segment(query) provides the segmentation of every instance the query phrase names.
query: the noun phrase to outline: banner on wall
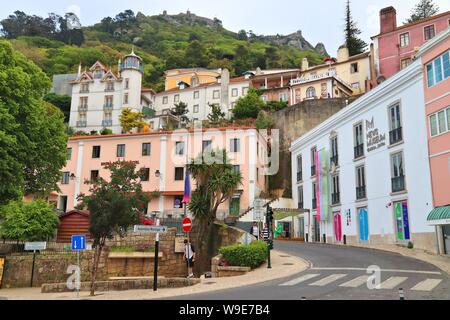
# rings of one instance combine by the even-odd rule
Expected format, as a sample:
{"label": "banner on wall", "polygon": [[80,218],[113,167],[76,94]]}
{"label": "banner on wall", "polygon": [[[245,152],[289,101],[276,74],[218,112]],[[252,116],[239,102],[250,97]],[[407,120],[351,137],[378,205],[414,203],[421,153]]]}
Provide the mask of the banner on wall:
{"label": "banner on wall", "polygon": [[318,222],[322,221],[321,220],[321,200],[320,198],[321,194],[320,190],[321,190],[320,182],[321,184],[320,173],[320,168],[319,164],[321,159],[320,160],[320,155],[318,151],[317,150],[315,154],[315,158],[316,168],[315,166],[317,180],[316,187],[316,191],[315,189],[316,195],[317,215],[316,217]]}
{"label": "banner on wall", "polygon": [[410,230],[409,226],[408,207],[407,202],[399,202],[394,204],[396,205],[394,207],[395,213],[397,232],[397,239],[400,240],[410,240]]}
{"label": "banner on wall", "polygon": [[322,180],[321,185],[321,204],[322,202],[321,209],[322,207],[321,220],[324,221],[328,221],[329,215],[329,197],[328,178],[327,161],[328,159],[327,152],[324,148],[321,152],[321,172],[320,179]]}
{"label": "banner on wall", "polygon": [[4,257],[0,257],[0,287],[1,289],[2,281],[3,273],[4,269],[5,259]]}

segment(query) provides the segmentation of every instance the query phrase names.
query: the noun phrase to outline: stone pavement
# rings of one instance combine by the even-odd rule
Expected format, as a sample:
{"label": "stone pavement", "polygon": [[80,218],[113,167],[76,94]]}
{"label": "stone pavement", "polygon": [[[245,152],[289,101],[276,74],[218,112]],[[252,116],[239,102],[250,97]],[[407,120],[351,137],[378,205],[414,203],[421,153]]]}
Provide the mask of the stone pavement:
{"label": "stone pavement", "polygon": [[300,258],[292,256],[273,249],[271,256],[271,262],[272,268],[268,270],[266,262],[259,268],[245,275],[235,277],[202,279],[200,284],[188,287],[169,289],[168,288],[160,289],[156,292],[149,290],[140,290],[120,291],[100,292],[94,297],[90,297],[88,292],[80,292],[78,299],[77,293],[73,292],[69,293],[52,293],[42,294],[40,288],[0,289],[0,298],[6,298],[10,300],[75,300],[79,299],[86,300],[131,300],[168,298],[178,296],[209,292],[252,285],[268,281],[289,277],[306,270],[309,266],[308,262]]}

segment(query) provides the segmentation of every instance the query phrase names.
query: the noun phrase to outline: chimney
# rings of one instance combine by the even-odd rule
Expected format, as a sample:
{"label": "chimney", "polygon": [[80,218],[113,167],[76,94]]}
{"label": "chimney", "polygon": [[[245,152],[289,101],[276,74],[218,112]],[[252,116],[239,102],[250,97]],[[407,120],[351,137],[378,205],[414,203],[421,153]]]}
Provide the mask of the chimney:
{"label": "chimney", "polygon": [[380,33],[382,34],[387,33],[393,31],[397,28],[397,16],[395,8],[391,6],[383,9],[380,12]]}
{"label": "chimney", "polygon": [[301,71],[305,71],[305,70],[309,69],[309,62],[307,58],[306,57],[302,59]]}
{"label": "chimney", "polygon": [[349,49],[344,45],[340,47],[339,48],[337,52],[337,62],[343,62],[349,60],[350,55],[349,53]]}

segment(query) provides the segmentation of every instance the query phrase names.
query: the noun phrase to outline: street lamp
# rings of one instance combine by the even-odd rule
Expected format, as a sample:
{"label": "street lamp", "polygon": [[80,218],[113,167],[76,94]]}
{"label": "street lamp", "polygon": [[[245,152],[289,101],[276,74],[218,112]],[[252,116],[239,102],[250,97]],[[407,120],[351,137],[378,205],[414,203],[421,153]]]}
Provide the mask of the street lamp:
{"label": "street lamp", "polygon": [[155,175],[156,178],[159,178],[161,175],[160,171],[158,170],[156,170]]}

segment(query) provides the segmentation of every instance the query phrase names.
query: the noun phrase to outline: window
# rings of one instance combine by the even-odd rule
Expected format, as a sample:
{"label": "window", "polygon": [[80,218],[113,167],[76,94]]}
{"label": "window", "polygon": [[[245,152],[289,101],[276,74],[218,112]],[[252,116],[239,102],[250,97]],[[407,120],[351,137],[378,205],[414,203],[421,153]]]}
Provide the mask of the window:
{"label": "window", "polygon": [[168,104],[168,97],[166,96],[164,97],[163,98],[163,104]]}
{"label": "window", "polygon": [[68,196],[64,196],[64,195],[59,197],[59,204],[58,209],[62,211],[62,212],[66,212],[67,210]]}
{"label": "window", "polygon": [[220,90],[214,90],[213,93],[213,99],[219,99],[220,97]]}
{"label": "window", "polygon": [[405,58],[407,59],[402,59],[401,62],[401,70],[402,70],[411,64],[412,62],[411,58]]}
{"label": "window", "polygon": [[176,155],[184,155],[184,147],[185,143],[183,142],[176,142],[175,148],[176,150]]}
{"label": "window", "polygon": [[238,89],[237,88],[233,88],[232,91],[232,97],[237,97],[238,95]]}
{"label": "window", "polygon": [[354,126],[354,140],[355,144],[354,151],[354,158],[356,159],[360,158],[364,156],[364,151],[363,132],[363,126],[362,122]]}
{"label": "window", "polygon": [[93,146],[92,153],[92,158],[100,158],[100,154],[101,148],[100,146]]}
{"label": "window", "polygon": [[358,82],[354,82],[356,83],[352,83],[351,85],[353,89],[360,89],[360,83]]}
{"label": "window", "polygon": [[129,89],[129,78],[128,78],[126,79],[125,80],[125,89]]}
{"label": "window", "polygon": [[351,66],[351,71],[352,75],[354,73],[358,73],[359,71],[358,63],[356,62],[357,63],[352,63]]}
{"label": "window", "polygon": [[94,73],[94,79],[101,79],[103,76],[103,71],[101,70],[95,70]]}
{"label": "window", "polygon": [[105,108],[112,108],[113,106],[113,96],[105,96],[105,102],[104,104]]}
{"label": "window", "polygon": [[399,142],[403,140],[402,133],[401,117],[400,110],[400,104],[395,104],[397,105],[392,106],[389,108],[390,128],[391,129],[390,134],[390,143],[391,145]]}
{"label": "window", "polygon": [[242,90],[242,95],[245,96],[249,93],[248,92],[249,88],[247,87],[243,87]]}
{"label": "window", "polygon": [[151,154],[151,143],[143,143],[142,146],[142,156],[150,156]]}
{"label": "window", "polygon": [[80,93],[88,93],[89,91],[89,83],[83,83],[81,84]]}
{"label": "window", "polygon": [[429,25],[431,26],[426,26],[424,29],[424,37],[425,41],[429,40],[435,37],[435,29],[434,25]]}
{"label": "window", "polygon": [[211,151],[212,149],[212,140],[204,140],[202,143],[202,149],[203,153],[206,151]]}
{"label": "window", "polygon": [[124,94],[124,104],[128,104],[129,103],[129,99],[127,98],[129,98],[128,94]]}
{"label": "window", "polygon": [[199,91],[194,91],[193,96],[194,94],[194,99],[199,99]]}
{"label": "window", "polygon": [[233,171],[236,173],[240,173],[240,165],[233,165]]}
{"label": "window", "polygon": [[450,131],[450,107],[447,108],[442,110],[441,110],[434,114],[430,115],[430,127],[431,137],[436,136],[444,133]]}
{"label": "window", "polygon": [[140,178],[141,176],[141,181],[149,181],[150,179],[150,168],[142,168],[140,171],[141,175]]}
{"label": "window", "polygon": [[317,186],[316,182],[313,182],[312,185],[312,210],[317,209]]}
{"label": "window", "polygon": [[403,158],[403,154],[404,153],[401,152],[391,155],[391,161],[392,183],[392,192],[397,192],[404,191],[405,189],[405,178],[404,173]]}
{"label": "window", "polygon": [[282,101],[287,102],[288,100],[288,94],[286,93],[283,93],[279,94],[279,100]]}
{"label": "window", "polygon": [[304,201],[303,186],[299,186],[298,189],[298,209],[303,209],[304,207]]}
{"label": "window", "polygon": [[332,181],[332,186],[331,184],[332,190],[332,204],[335,205],[340,203],[340,196],[339,179],[339,175],[335,175],[331,177]]}
{"label": "window", "polygon": [[316,175],[316,156],[317,148],[315,147],[311,149],[311,177],[317,176]]}
{"label": "window", "polygon": [[339,137],[336,136],[332,137],[330,142],[331,144],[331,156],[330,161],[332,164],[333,162],[336,167],[339,165],[338,148],[338,138]]}
{"label": "window", "polygon": [[80,109],[82,109],[86,110],[88,106],[88,97],[81,97],[80,100]]}
{"label": "window", "polygon": [[178,103],[180,101],[180,97],[178,93],[177,95],[174,96],[174,103]]}
{"label": "window", "polygon": [[409,46],[410,42],[410,40],[409,33],[402,33],[404,34],[400,34],[400,47],[405,47]]}
{"label": "window", "polygon": [[314,87],[309,87],[306,92],[306,98],[308,99],[312,99],[316,97],[316,91]]}
{"label": "window", "polygon": [[234,138],[235,139],[230,139],[230,152],[235,153],[240,152],[240,139]]}
{"label": "window", "polygon": [[356,168],[356,198],[357,200],[361,200],[366,198],[366,191],[365,172],[365,168],[366,167],[363,166]]}
{"label": "window", "polygon": [[114,91],[114,82],[110,81],[106,83],[106,91]]}
{"label": "window", "polygon": [[61,179],[61,184],[69,184],[70,178],[70,172],[63,172],[62,181]]}
{"label": "window", "polygon": [[427,75],[428,87],[431,87],[450,77],[450,51],[448,51],[431,62],[426,66],[427,71]]}
{"label": "window", "polygon": [[298,155],[297,158],[297,182],[301,182],[303,180],[302,169],[302,155]]}
{"label": "window", "polygon": [[176,167],[175,170],[175,181],[183,181],[184,179],[184,167]]}
{"label": "window", "polygon": [[96,181],[98,179],[99,175],[99,170],[91,170],[90,177],[90,181]]}
{"label": "window", "polygon": [[179,209],[183,208],[183,196],[175,196],[174,199],[174,204],[173,208],[175,209]]}
{"label": "window", "polygon": [[199,105],[194,105],[193,110],[194,113],[199,113]]}
{"label": "window", "polygon": [[67,148],[67,156],[66,160],[69,160],[67,161],[71,160],[72,154],[72,148]]}
{"label": "window", "polygon": [[117,145],[117,157],[125,157],[125,146],[124,144],[121,144]]}

